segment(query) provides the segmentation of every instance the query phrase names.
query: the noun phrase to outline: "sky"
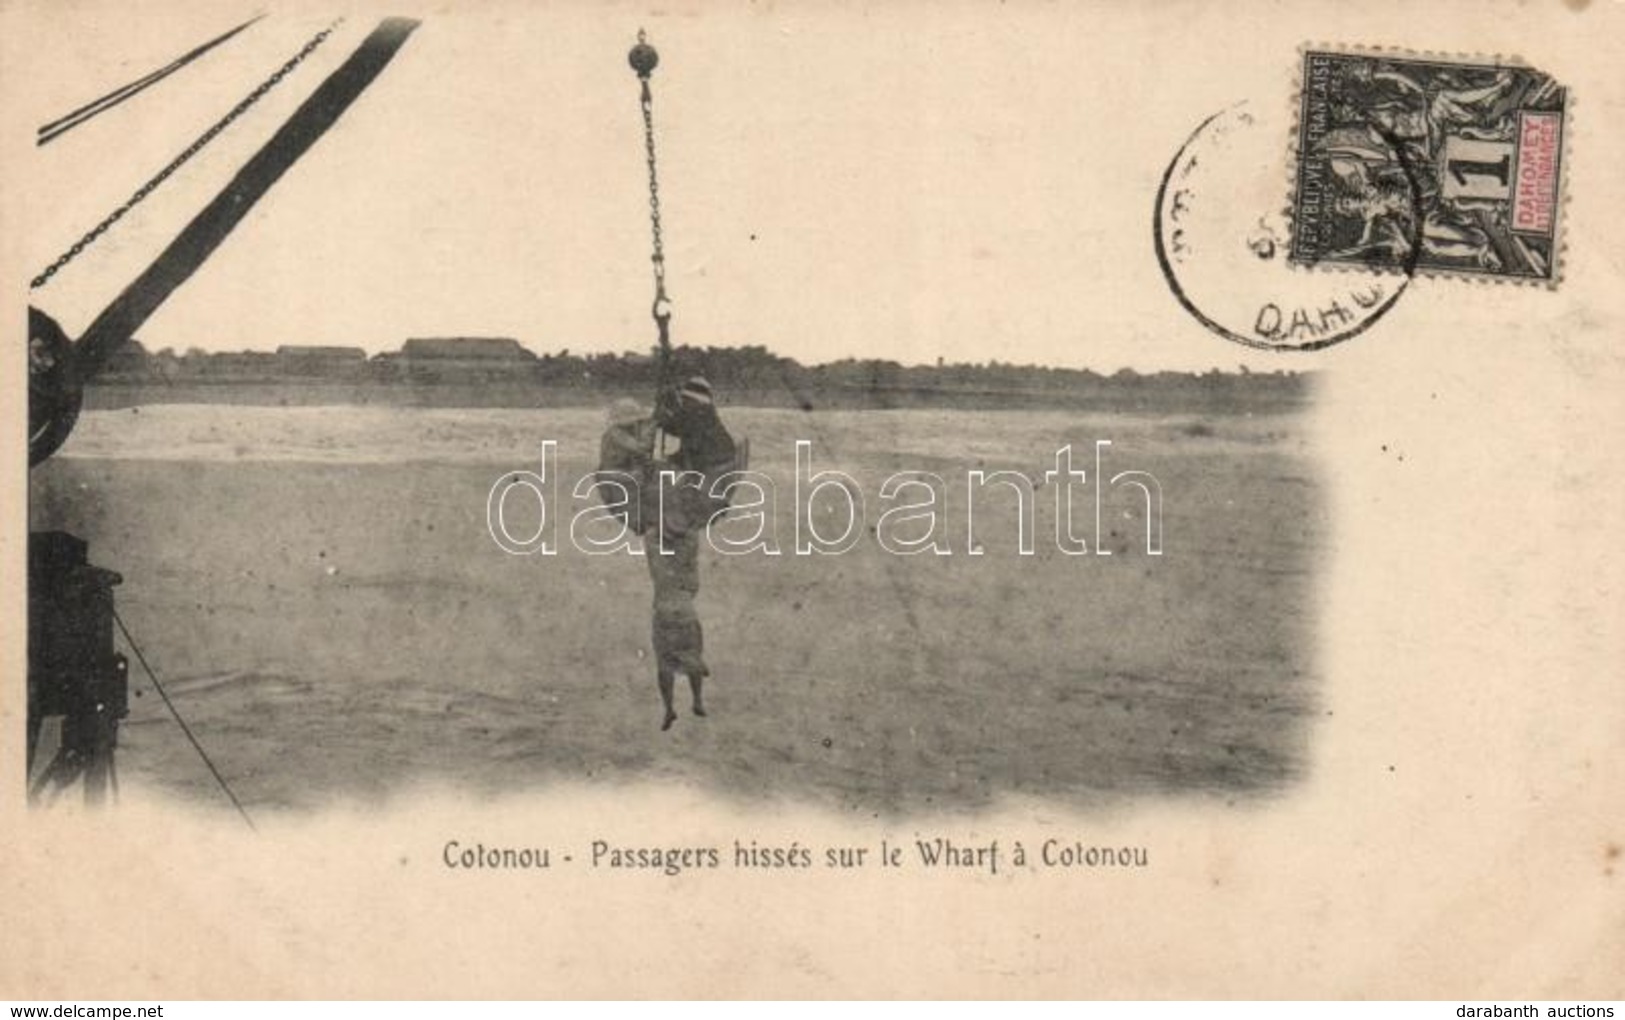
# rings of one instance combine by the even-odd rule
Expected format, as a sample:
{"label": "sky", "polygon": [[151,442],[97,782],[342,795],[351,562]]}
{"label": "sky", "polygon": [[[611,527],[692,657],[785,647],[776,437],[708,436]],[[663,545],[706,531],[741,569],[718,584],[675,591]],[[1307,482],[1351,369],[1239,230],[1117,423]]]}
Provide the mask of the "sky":
{"label": "sky", "polygon": [[[1287,16],[1247,43],[1272,58],[1238,61],[1223,13],[1196,3],[1094,8],[1046,4],[742,5],[526,4],[496,2],[354,12],[314,57],[32,299],[76,334],[141,269],[363,37],[381,13],[416,13],[424,24],[367,92],[140,331],[149,348],[270,349],[282,343],[347,344],[385,351],[416,335],[511,335],[536,351],[645,351],[653,341],[646,173],[636,79],[625,56],[641,25],[663,56],[653,87],[675,342],[702,345],[759,344],[806,362],[870,356],[910,363],[1007,361],[1112,370],[1312,368],[1293,356],[1250,351],[1207,333],[1173,302],[1152,254],[1155,187],[1167,163],[1198,121],[1238,98],[1289,111],[1297,43],[1315,32]],[[326,24],[333,13],[287,6],[156,88],[29,155],[27,225],[7,242],[32,276]],[[6,68],[8,113],[35,126],[152,69],[261,10],[249,4],[67,4],[10,7],[7,28],[28,33]],[[1286,196],[1283,128],[1281,163],[1258,168]]]}

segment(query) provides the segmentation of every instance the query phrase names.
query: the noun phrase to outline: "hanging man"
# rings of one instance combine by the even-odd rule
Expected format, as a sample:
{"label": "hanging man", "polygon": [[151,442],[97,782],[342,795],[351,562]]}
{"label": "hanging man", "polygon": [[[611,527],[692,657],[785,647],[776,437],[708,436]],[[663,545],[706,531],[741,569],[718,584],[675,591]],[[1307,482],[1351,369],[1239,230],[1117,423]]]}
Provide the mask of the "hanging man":
{"label": "hanging man", "polygon": [[609,512],[623,521],[634,535],[645,531],[645,494],[653,495],[652,479],[654,427],[649,415],[634,399],[620,398],[606,410],[606,429],[601,439],[597,487],[602,504]]}
{"label": "hanging man", "polygon": [[[676,674],[689,677],[695,715],[705,716],[701,687],[709,671],[702,657],[703,638],[693,601],[699,589],[698,548],[700,534],[728,500],[711,498],[710,491],[715,480],[735,467],[736,445],[716,414],[710,384],[698,376],[689,379],[673,393],[666,385],[670,356],[670,302],[666,290],[650,77],[660,58],[641,30],[627,60],[639,77],[649,184],[649,202],[653,247],[651,258],[655,287],[652,313],[659,335],[661,385],[652,424],[681,443],[671,459],[657,459],[650,465],[658,482],[646,487],[643,500],[645,553],[654,587],[653,641],[657,664],[657,679],[665,710],[662,728],[668,730],[677,718],[673,703]],[[656,513],[648,514],[648,491],[656,495]]]}
{"label": "hanging man", "polygon": [[660,472],[659,509],[645,536],[646,558],[653,583],[653,643],[657,668],[657,680],[665,711],[662,729],[669,729],[677,717],[673,704],[676,674],[688,676],[695,715],[706,716],[702,694],[703,682],[710,672],[703,659],[703,632],[693,603],[699,589],[698,553],[700,536],[715,513],[727,506],[727,499],[714,499],[710,493],[715,480],[735,468],[736,445],[716,412],[709,382],[697,376],[686,381],[677,391],[661,394],[653,422],[668,435],[678,438],[679,448],[668,460],[656,460],[655,469]]}

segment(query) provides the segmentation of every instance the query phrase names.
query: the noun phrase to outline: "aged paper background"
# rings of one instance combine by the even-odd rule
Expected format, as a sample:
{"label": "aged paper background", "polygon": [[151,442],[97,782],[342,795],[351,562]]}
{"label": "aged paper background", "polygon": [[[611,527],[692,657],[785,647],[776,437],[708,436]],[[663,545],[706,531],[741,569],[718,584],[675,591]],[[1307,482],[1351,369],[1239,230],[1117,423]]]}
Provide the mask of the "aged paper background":
{"label": "aged paper background", "polygon": [[[387,96],[408,61],[424,61],[451,96],[510,107],[513,150],[538,162],[479,183],[530,190],[569,172],[570,137],[525,140],[568,95],[509,95],[483,78],[471,98],[455,81],[498,41],[584,76],[619,76],[614,130],[630,160],[637,128],[623,49],[641,23],[663,50],[663,131],[715,131],[668,186],[672,214],[730,172],[730,147],[762,116],[781,124],[852,119],[851,145],[875,145],[837,71],[848,52],[852,79],[931,118],[1013,123],[1020,187],[1039,189],[1055,217],[1029,224],[1033,248],[1061,257],[1083,244],[1075,314],[1114,361],[1139,346],[1153,362],[1318,370],[1322,378],[1312,432],[1333,521],[1315,610],[1326,716],[1312,727],[1309,777],[1281,797],[1230,808],[1212,799],[1158,797],[1091,811],[1064,802],[1004,801],[994,811],[882,820],[733,802],[696,787],[579,783],[483,799],[445,788],[268,822],[255,838],[215,804],[176,804],[127,788],[119,808],[98,818],[21,808],[22,584],[7,584],[3,640],[0,996],[38,999],[244,997],[903,996],[1618,998],[1625,995],[1625,644],[1619,435],[1625,434],[1621,214],[1625,95],[1617,59],[1625,12],[1619,3],[1502,3],[714,5],[679,1],[665,6],[555,4],[402,5],[370,12],[421,15],[426,25],[334,136]],[[1298,46],[1309,41],[1519,56],[1572,88],[1563,281],[1556,290],[1422,280],[1370,334],[1313,356],[1253,355],[1206,333],[1173,302],[1150,254],[1151,201],[1167,159],[1200,119],[1232,100],[1290,104]],[[7,133],[2,240],[6,319],[20,327],[32,262],[81,221],[50,201],[73,190],[27,144],[30,126],[232,20],[192,4],[10,3],[3,4],[0,92]],[[452,873],[437,863],[447,838],[580,846],[602,834],[669,844],[755,839],[867,845],[920,832],[1000,840],[1054,836],[1150,846],[1155,864],[1145,871],[965,875],[912,873],[647,875]],[[624,303],[638,331],[643,272],[637,192],[602,200],[629,213],[612,234],[571,233],[565,250],[522,253],[587,265],[586,300]],[[939,276],[901,274],[858,300],[928,304],[957,289],[1024,326],[1032,263],[970,265],[944,256]],[[339,294],[274,294],[284,263],[267,255],[266,272],[200,291],[209,321],[252,320],[266,304],[352,303],[346,322],[366,319],[368,304]],[[21,344],[7,358],[5,578],[24,576]],[[708,314],[796,318],[797,304],[852,301],[810,282]],[[954,172],[899,141],[871,157],[905,191]],[[1051,88],[1006,105],[1000,72],[1036,63]],[[726,304],[730,277],[723,268],[685,293],[684,315]],[[411,226],[377,207],[381,275]],[[444,294],[448,328],[483,300],[475,280]],[[414,132],[456,130],[457,103],[415,111]],[[254,265],[249,222],[220,257]],[[116,43],[139,55],[109,70],[98,48]],[[368,152],[344,149],[345,172],[365,177]],[[1051,358],[1079,365],[1070,327]],[[768,189],[739,187],[744,200],[795,201]],[[806,218],[863,222],[837,210],[807,208]],[[886,234],[841,238],[849,246],[897,243]],[[686,72],[720,92],[682,94]],[[1036,205],[1012,186],[1008,201],[1029,215]]]}

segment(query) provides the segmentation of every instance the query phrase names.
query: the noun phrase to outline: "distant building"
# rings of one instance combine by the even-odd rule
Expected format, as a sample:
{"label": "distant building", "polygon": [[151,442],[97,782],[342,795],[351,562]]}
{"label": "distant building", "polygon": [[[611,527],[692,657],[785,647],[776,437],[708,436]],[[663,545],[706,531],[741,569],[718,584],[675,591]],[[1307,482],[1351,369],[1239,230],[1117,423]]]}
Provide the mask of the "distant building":
{"label": "distant building", "polygon": [[275,356],[278,367],[284,374],[306,376],[353,376],[359,374],[366,362],[366,354],[362,349],[354,347],[315,345],[281,345],[276,349]]}
{"label": "distant building", "polygon": [[153,371],[151,355],[141,342],[133,338],[115,348],[106,363],[102,372],[109,376],[139,378],[144,377]]}
{"label": "distant building", "polygon": [[212,355],[208,360],[207,375],[212,378],[227,381],[260,381],[274,379],[287,373],[286,363],[279,355],[268,352],[247,350],[239,352],[223,352]]}
{"label": "distant building", "polygon": [[408,360],[430,360],[438,362],[468,360],[484,363],[495,361],[534,362],[537,356],[513,338],[493,337],[454,337],[450,338],[413,338],[406,341],[401,350],[402,357]]}
{"label": "distant building", "polygon": [[538,364],[537,356],[514,339],[499,337],[449,337],[445,338],[412,338],[405,341],[398,357],[387,366],[379,365],[380,370],[397,376],[424,382],[503,382],[530,378]]}
{"label": "distant building", "polygon": [[285,359],[312,359],[346,361],[354,361],[365,360],[366,356],[364,351],[357,347],[318,345],[285,345],[276,348],[276,356]]}

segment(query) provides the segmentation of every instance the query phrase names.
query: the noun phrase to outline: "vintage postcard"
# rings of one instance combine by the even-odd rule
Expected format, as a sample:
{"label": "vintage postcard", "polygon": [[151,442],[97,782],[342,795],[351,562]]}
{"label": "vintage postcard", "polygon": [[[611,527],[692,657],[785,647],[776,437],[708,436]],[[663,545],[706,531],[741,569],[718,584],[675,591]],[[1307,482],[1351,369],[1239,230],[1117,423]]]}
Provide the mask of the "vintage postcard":
{"label": "vintage postcard", "polygon": [[708,4],[68,4],[0,3],[0,107],[11,143],[0,191],[0,279],[15,340],[9,357],[0,777],[1,996],[23,1000],[236,998],[881,997],[1617,999],[1625,995],[1625,654],[1623,326],[1621,7],[1608,3]]}

